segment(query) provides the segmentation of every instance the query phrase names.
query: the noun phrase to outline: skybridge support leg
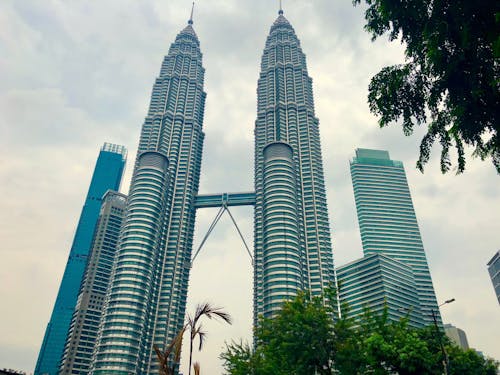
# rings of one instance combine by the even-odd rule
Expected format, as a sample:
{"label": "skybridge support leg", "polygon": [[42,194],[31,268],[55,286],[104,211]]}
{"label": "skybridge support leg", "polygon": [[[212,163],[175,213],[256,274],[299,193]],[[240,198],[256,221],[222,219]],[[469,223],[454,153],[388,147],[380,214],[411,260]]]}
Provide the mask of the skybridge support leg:
{"label": "skybridge support leg", "polygon": [[253,267],[254,263],[252,254],[236,221],[229,209],[229,206],[255,205],[255,193],[223,193],[225,194],[206,195],[198,196],[195,204],[195,208],[216,207],[220,207],[220,208],[197,249],[191,261],[191,268],[193,265],[194,261],[200,252],[215,227],[226,210],[241,239],[250,258]]}

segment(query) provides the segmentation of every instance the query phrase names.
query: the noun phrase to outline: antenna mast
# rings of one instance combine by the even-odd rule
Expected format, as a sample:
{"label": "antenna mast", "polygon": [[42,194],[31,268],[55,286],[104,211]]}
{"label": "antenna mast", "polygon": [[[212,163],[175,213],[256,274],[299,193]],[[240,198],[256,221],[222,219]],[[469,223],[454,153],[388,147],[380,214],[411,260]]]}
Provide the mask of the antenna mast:
{"label": "antenna mast", "polygon": [[193,0],[192,7],[190,17],[190,18],[188,22],[188,24],[192,25],[193,24],[193,20],[194,4],[195,4]]}

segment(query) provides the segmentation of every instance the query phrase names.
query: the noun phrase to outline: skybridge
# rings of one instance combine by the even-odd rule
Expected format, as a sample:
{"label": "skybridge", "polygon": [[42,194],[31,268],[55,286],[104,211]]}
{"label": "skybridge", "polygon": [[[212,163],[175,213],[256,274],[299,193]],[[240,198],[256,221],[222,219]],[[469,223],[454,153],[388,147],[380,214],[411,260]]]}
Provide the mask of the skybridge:
{"label": "skybridge", "polygon": [[240,229],[237,224],[229,208],[232,206],[255,206],[256,198],[255,192],[243,192],[239,193],[228,193],[206,194],[200,194],[195,197],[195,209],[202,208],[220,208],[212,222],[206,234],[202,240],[191,261],[191,265],[193,264],[196,257],[197,257],[206,241],[212,232],[218,222],[224,213],[227,212],[237,231],[243,243],[253,266],[253,257]]}

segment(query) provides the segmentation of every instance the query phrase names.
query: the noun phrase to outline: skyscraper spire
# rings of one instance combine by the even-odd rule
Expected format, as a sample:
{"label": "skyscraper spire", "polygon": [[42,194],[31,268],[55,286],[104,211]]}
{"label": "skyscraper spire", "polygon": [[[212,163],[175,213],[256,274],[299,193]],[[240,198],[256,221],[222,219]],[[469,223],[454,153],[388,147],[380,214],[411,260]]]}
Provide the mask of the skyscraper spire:
{"label": "skyscraper spire", "polygon": [[188,19],[188,24],[191,25],[193,24],[193,20],[194,4],[195,4],[193,0],[192,7],[190,17],[189,21]]}
{"label": "skyscraper spire", "polygon": [[282,0],[280,0],[279,3],[279,10],[278,14],[281,15],[285,12],[283,12],[282,4]]}

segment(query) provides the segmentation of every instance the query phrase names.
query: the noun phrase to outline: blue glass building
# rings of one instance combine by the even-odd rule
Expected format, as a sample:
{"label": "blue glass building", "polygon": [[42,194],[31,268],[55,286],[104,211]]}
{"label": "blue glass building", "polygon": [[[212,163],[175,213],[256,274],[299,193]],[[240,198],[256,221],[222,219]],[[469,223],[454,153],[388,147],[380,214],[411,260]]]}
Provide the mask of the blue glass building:
{"label": "blue glass building", "polygon": [[53,375],[57,374],[73,312],[75,308],[80,287],[84,273],[93,238],[95,228],[99,215],[102,198],[106,190],[119,190],[126,159],[126,149],[122,146],[105,143],[101,149],[97,160],[84,206],[82,210],[70,252],[51,317],[47,326],[35,369],[35,374],[46,374]]}
{"label": "blue glass building", "polygon": [[433,324],[432,311],[435,312],[440,324],[441,320],[430,273],[404,168],[402,162],[391,160],[388,151],[364,149],[356,149],[356,155],[350,164],[356,207],[363,248],[365,256],[372,254],[381,254],[404,263],[410,266],[414,274],[416,287],[415,292],[420,302],[424,324]]}

